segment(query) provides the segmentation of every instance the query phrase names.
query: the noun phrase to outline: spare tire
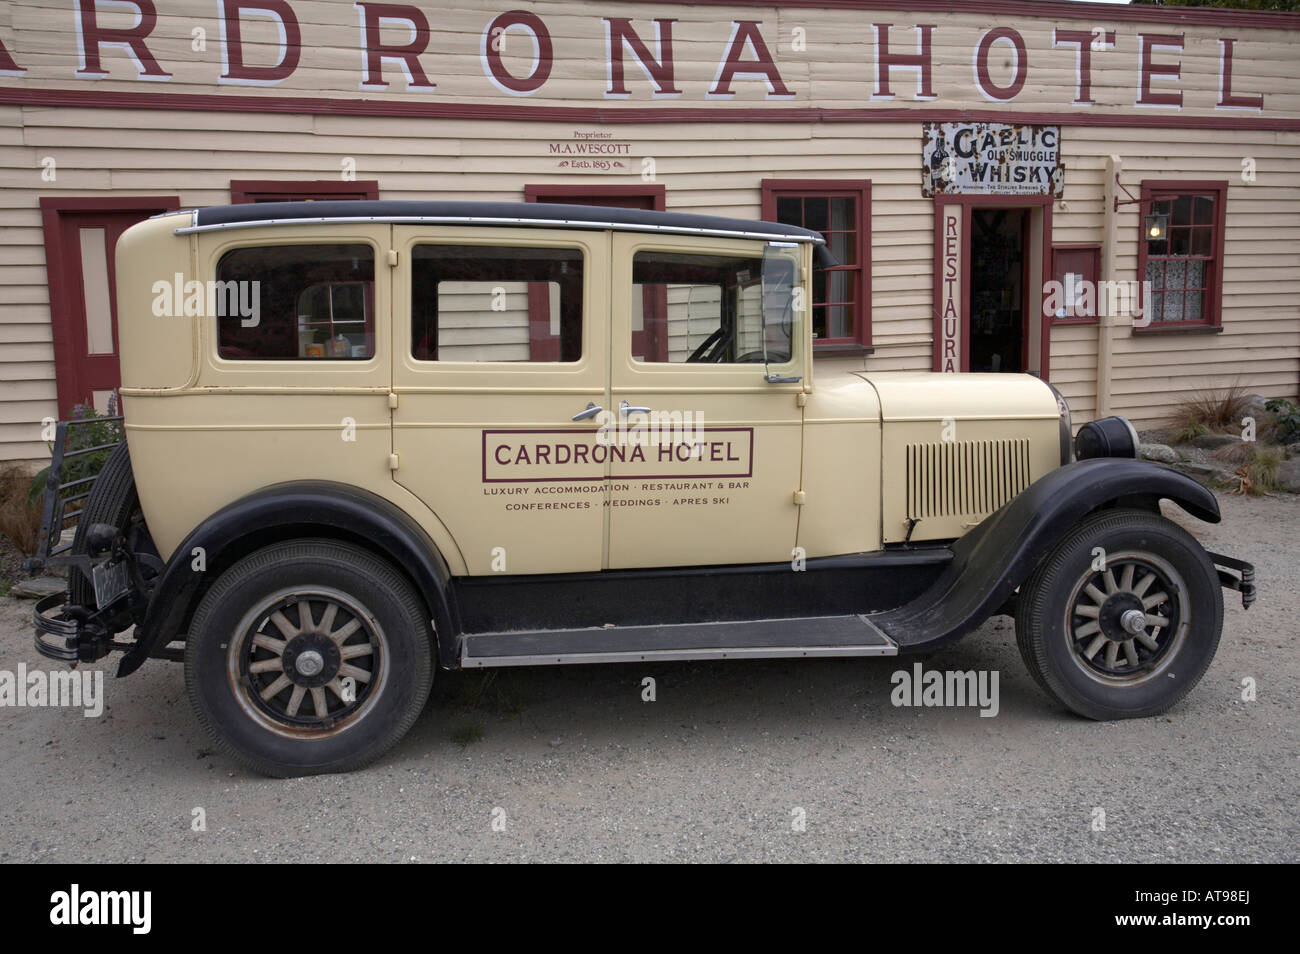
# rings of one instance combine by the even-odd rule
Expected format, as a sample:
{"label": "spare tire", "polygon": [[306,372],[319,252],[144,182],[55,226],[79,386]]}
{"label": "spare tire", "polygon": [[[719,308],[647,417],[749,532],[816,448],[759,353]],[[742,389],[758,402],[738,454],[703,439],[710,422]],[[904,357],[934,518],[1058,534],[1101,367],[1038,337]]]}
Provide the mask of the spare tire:
{"label": "spare tire", "polygon": [[[78,517],[72,553],[84,554],[85,535],[92,524],[101,523],[112,525],[122,534],[127,531],[140,507],[127,445],[124,440],[109,456],[91,487],[91,491]],[[69,604],[95,608],[95,595],[92,581],[79,569],[73,567],[69,573]]]}

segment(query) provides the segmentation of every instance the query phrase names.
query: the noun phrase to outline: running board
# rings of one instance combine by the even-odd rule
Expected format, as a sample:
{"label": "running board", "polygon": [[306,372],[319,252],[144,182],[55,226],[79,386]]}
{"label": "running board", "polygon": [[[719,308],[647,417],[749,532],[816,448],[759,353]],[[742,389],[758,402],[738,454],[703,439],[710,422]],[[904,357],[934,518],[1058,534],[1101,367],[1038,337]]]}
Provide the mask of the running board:
{"label": "running board", "polygon": [[834,616],[668,625],[619,626],[578,629],[469,634],[462,639],[461,662],[463,668],[590,663],[767,658],[896,656],[899,647],[865,615]]}

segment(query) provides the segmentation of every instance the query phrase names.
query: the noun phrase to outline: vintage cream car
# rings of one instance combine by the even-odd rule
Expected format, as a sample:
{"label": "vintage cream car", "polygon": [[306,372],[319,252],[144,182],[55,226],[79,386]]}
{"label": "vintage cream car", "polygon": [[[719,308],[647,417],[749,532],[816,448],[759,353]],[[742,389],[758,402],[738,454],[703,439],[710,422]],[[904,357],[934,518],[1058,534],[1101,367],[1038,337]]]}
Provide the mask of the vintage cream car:
{"label": "vintage cream car", "polygon": [[1043,688],[1075,712],[1100,720],[1155,714],[1180,700],[1207,670],[1221,635],[1224,585],[1255,596],[1250,565],[1207,552],[1158,510],[1164,498],[1204,521],[1220,520],[1214,495],[1178,472],[1136,460],[1136,435],[1122,418],[1089,423],[1073,440],[1068,406],[1050,386],[1026,374],[814,373],[810,312],[815,268],[829,259],[820,233],[772,223],[582,206],[424,202],[315,202],[215,207],[160,216],[129,229],[117,246],[117,285],[125,439],[94,480],[70,545],[57,545],[71,518],[60,442],[51,473],[44,559],[73,564],[69,594],[37,605],[37,645],[47,656],[77,662],[124,649],[118,675],[132,673],[148,656],[181,659],[196,714],[233,757],[266,774],[347,771],[377,757],[409,730],[426,700],[435,668],[761,657],[882,656],[930,650],[973,630],[994,613],[1014,614],[1024,661]]}

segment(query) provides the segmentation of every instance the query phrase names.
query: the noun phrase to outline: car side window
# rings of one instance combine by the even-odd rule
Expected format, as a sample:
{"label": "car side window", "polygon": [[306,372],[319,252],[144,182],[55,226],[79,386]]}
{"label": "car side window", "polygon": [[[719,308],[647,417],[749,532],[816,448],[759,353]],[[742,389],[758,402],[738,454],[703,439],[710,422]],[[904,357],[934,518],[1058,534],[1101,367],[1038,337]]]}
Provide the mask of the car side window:
{"label": "car side window", "polygon": [[759,363],[763,362],[762,258],[750,256],[654,251],[640,251],[633,257],[631,308],[633,358],[641,363]]}
{"label": "car side window", "polygon": [[413,249],[411,286],[412,322],[411,355],[420,361],[493,362],[576,362],[582,358],[583,286],[584,255],[580,249],[497,246],[419,244]]}
{"label": "car side window", "polygon": [[375,354],[374,250],[365,244],[307,244],[244,247],[225,252],[218,262],[215,279],[204,291],[203,314],[216,316],[218,357],[237,360],[282,360],[305,359],[364,360]]}

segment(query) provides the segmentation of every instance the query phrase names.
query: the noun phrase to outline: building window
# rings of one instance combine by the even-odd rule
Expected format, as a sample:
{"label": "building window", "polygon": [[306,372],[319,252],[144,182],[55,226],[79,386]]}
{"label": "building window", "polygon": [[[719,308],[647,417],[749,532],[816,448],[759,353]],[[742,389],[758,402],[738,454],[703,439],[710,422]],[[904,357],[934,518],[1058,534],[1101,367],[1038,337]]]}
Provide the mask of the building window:
{"label": "building window", "polygon": [[350,181],[328,180],[232,180],[230,187],[232,204],[290,201],[356,200],[375,200],[379,198],[377,180],[358,180]]}
{"label": "building window", "polygon": [[[1168,331],[1219,328],[1221,320],[1222,271],[1227,182],[1171,182],[1145,181],[1142,186],[1138,273],[1150,292],[1149,300],[1144,298],[1144,314],[1151,322],[1136,331]],[[1152,215],[1163,217],[1160,234],[1153,234],[1149,228]]]}
{"label": "building window", "polygon": [[870,227],[870,180],[791,180],[769,179],[762,181],[762,213],[765,220],[812,229],[824,235],[829,249],[839,264],[829,268],[816,268],[813,277],[812,323],[815,353],[867,350],[871,344],[870,313],[871,238]]}

